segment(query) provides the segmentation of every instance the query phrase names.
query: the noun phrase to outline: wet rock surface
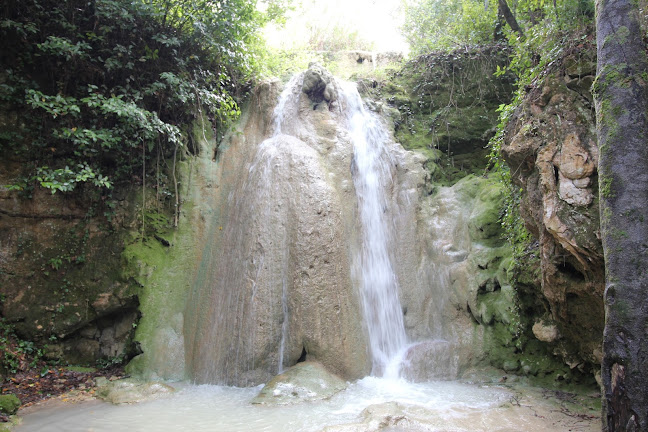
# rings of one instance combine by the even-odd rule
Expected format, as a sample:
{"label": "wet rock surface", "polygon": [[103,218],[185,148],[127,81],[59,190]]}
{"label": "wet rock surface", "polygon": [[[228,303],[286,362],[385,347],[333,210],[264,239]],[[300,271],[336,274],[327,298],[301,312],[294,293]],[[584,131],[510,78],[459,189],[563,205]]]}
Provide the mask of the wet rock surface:
{"label": "wet rock surface", "polygon": [[309,68],[305,73],[303,79],[302,90],[315,105],[323,101],[325,101],[331,109],[333,103],[337,101],[338,97],[338,87],[332,74],[322,66],[316,63],[312,63]]}
{"label": "wet rock surface", "polygon": [[130,378],[127,378],[111,381],[105,378],[97,378],[96,383],[97,387],[96,396],[106,401],[115,405],[137,403],[151,400],[166,396],[174,392],[174,388],[166,384],[157,382],[145,382]]}
{"label": "wet rock surface", "polygon": [[267,383],[256,397],[252,400],[251,404],[268,405],[285,405],[329,399],[347,387],[347,382],[327,371],[321,364],[314,362],[301,362],[281,374],[276,376]]}

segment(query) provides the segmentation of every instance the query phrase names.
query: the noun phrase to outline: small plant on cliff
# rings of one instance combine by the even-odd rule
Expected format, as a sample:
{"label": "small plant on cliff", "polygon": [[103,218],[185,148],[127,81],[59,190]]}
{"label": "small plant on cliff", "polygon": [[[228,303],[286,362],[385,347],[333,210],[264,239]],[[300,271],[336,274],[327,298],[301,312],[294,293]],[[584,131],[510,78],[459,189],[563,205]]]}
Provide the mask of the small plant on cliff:
{"label": "small plant on cliff", "polygon": [[519,212],[520,200],[524,191],[519,187],[514,185],[512,179],[515,174],[503,160],[501,154],[501,148],[506,135],[506,129],[514,113],[530,90],[539,85],[550,70],[559,66],[562,58],[566,52],[580,49],[593,42],[591,27],[593,6],[590,1],[568,1],[552,7],[542,4],[535,4],[531,1],[524,3],[529,10],[523,37],[513,32],[508,32],[508,40],[512,50],[511,61],[506,67],[498,68],[496,75],[511,73],[517,78],[517,89],[510,104],[504,104],[499,107],[499,122],[496,133],[489,143],[490,151],[490,161],[489,170],[499,177],[501,182],[507,186],[506,206],[503,212],[502,223],[506,237],[513,249],[513,256],[517,264],[527,260],[530,248],[535,240],[526,228]]}
{"label": "small plant on cliff", "polygon": [[0,318],[0,352],[4,353],[0,359],[0,369],[8,373],[14,374],[19,371],[23,371],[33,367],[42,359],[42,352],[40,348],[37,348],[33,342],[20,339],[16,336],[14,326],[6,322],[4,318]]}

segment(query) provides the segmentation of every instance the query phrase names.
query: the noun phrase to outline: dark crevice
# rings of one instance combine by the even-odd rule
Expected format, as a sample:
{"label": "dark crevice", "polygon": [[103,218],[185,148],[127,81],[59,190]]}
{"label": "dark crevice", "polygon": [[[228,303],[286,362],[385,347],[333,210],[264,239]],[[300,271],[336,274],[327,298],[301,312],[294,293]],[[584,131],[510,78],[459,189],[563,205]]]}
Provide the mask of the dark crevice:
{"label": "dark crevice", "polygon": [[500,291],[501,289],[501,285],[497,279],[494,281],[494,285],[493,292]]}
{"label": "dark crevice", "polygon": [[307,348],[303,347],[302,352],[299,358],[298,358],[296,363],[304,362],[306,361],[307,353],[306,349]]}
{"label": "dark crevice", "polygon": [[579,270],[570,263],[566,261],[563,262],[556,265],[558,271],[559,271],[568,277],[573,280],[580,281],[585,281],[585,276]]}
{"label": "dark crevice", "polygon": [[467,311],[472,321],[476,324],[481,324],[476,318],[472,312],[472,311],[469,304],[467,303],[466,305]]}

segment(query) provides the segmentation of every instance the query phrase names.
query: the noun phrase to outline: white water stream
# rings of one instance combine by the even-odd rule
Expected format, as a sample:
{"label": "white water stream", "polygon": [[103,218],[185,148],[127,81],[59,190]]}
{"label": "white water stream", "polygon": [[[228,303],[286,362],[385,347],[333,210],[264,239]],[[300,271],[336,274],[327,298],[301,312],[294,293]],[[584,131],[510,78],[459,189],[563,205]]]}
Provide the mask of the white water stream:
{"label": "white water stream", "polygon": [[390,224],[388,218],[385,191],[392,177],[391,171],[392,161],[385,145],[388,140],[388,134],[384,127],[364,109],[362,101],[354,83],[342,83],[342,94],[346,107],[346,113],[354,147],[353,179],[358,200],[360,219],[362,226],[362,244],[360,254],[356,265],[361,275],[361,285],[360,290],[365,319],[368,331],[372,362],[372,374],[380,376],[390,372],[392,378],[398,378],[398,368],[388,368],[389,363],[403,350],[407,341],[403,319],[403,314],[398,295],[398,284],[389,253],[390,239]]}

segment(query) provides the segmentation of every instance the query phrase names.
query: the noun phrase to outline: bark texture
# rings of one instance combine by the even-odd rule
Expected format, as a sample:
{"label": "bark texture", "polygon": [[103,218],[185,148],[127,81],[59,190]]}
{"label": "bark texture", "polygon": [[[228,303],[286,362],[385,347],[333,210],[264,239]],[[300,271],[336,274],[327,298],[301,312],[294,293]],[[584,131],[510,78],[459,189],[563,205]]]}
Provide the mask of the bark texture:
{"label": "bark texture", "polygon": [[512,30],[516,32],[522,37],[524,34],[515,17],[507,4],[506,0],[498,0],[498,15],[504,18]]}
{"label": "bark texture", "polygon": [[646,295],[648,287],[648,63],[640,23],[638,2],[630,0],[598,0],[597,5],[597,44],[598,58],[597,79],[594,85],[597,119],[597,131],[600,151],[599,170],[600,203],[602,236],[606,265],[606,280],[605,299],[606,321],[604,333],[602,371],[603,395],[603,431],[648,431],[648,388],[645,384],[645,375],[648,370],[648,299]]}

